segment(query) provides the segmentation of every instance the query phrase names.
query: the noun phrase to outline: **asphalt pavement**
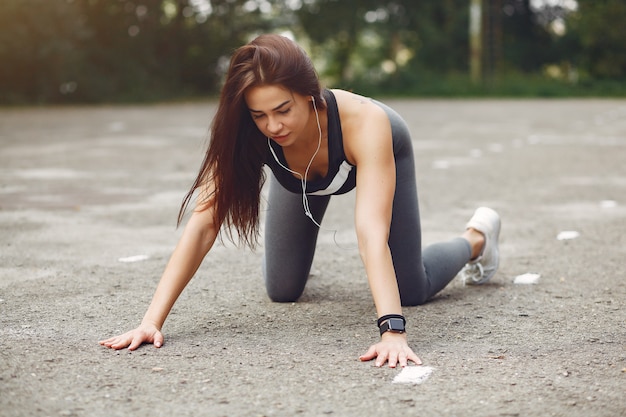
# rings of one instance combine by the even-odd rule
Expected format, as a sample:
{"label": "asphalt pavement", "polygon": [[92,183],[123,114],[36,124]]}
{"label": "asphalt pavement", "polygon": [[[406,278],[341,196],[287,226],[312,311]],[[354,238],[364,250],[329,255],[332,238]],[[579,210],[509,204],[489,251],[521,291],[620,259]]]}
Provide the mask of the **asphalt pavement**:
{"label": "asphalt pavement", "polygon": [[261,276],[262,244],[254,252],[225,242],[215,246],[177,303],[163,329],[167,341],[160,350],[147,345],[134,352],[106,350],[97,341],[138,325],[182,229],[175,227],[178,208],[200,165],[215,102],[127,106],[0,108],[0,416],[306,416],[626,416],[626,285],[624,264],[626,246],[626,100],[582,100],[384,100],[406,118],[413,135],[424,245],[458,236],[476,207],[488,205],[502,214],[501,268],[489,285],[468,288],[456,280],[425,306],[405,308],[410,345],[425,363],[421,380],[405,371],[358,362],[358,357],[378,338],[375,311],[355,244],[353,221],[354,194],[334,198],[323,224],[311,278],[299,303],[278,304],[268,301]]}

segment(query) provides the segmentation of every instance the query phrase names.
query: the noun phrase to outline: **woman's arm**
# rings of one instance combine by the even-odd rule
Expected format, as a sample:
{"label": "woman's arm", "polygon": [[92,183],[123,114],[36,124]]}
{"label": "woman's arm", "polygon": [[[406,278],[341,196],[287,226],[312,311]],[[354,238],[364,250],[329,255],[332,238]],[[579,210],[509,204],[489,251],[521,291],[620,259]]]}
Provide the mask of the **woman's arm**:
{"label": "woman's arm", "polygon": [[[344,131],[344,141],[347,137],[347,154],[357,166],[357,181],[355,223],[360,255],[364,264],[378,317],[389,314],[402,314],[401,302],[391,254],[388,243],[395,189],[395,164],[390,124],[386,115],[381,108],[367,100],[356,104],[348,105],[355,113],[349,111],[347,127]],[[382,335],[380,342],[374,345],[360,359],[369,360],[376,358],[376,365],[381,366],[387,361],[392,368],[397,365],[406,366],[408,359],[420,364],[421,362],[408,346],[405,334],[387,332]]]}
{"label": "woman's arm", "polygon": [[171,309],[178,298],[199,267],[202,261],[215,241],[220,227],[214,223],[213,218],[214,211],[211,203],[204,203],[197,206],[184,229],[183,233],[165,269],[149,306],[140,325],[135,329],[120,335],[98,342],[103,346],[115,349],[122,349],[126,347],[130,350],[134,350],[144,343],[153,343],[157,348],[163,344],[163,337],[161,329]]}
{"label": "woman's arm", "polygon": [[[386,119],[366,127],[353,154],[357,167],[357,179],[355,223],[360,255],[365,267],[378,316],[402,313],[399,293],[390,251],[388,243],[391,220],[393,199],[395,190],[395,168],[389,123]],[[371,114],[364,123],[368,124],[373,119]]]}

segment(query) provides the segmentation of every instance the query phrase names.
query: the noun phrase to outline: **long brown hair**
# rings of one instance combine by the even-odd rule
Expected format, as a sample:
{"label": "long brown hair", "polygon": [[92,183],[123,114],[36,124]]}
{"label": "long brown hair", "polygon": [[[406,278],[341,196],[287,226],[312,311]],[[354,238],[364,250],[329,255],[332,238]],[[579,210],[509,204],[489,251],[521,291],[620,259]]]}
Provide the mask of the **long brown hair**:
{"label": "long brown hair", "polygon": [[[211,139],[196,179],[183,200],[178,217],[179,226],[196,190],[206,191],[206,200],[200,203],[215,206],[215,225],[227,225],[226,236],[234,242],[232,228],[238,232],[238,242],[253,248],[257,244],[259,233],[259,212],[261,189],[265,181],[263,166],[268,154],[267,138],[257,129],[246,105],[244,94],[248,88],[264,85],[280,85],[301,95],[314,97],[319,109],[325,109],[318,76],[309,57],[297,44],[283,36],[268,34],[259,37],[234,51],[220,97],[218,108],[211,126]],[[212,184],[213,188],[201,189]]]}

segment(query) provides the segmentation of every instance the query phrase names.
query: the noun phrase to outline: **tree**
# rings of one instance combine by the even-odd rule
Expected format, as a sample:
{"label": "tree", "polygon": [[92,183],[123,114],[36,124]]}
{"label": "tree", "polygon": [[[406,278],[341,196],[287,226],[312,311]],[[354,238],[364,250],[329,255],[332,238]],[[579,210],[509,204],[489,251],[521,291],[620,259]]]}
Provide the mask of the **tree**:
{"label": "tree", "polygon": [[329,76],[341,85],[351,85],[350,81],[360,77],[365,82],[369,77],[370,83],[391,83],[406,89],[406,82],[415,82],[416,73],[422,72],[441,74],[467,71],[468,62],[468,5],[467,0],[445,0],[434,2],[407,0],[374,1],[364,0],[309,0],[296,12],[305,34],[318,46],[314,50],[326,53],[329,64],[323,74]]}
{"label": "tree", "polygon": [[540,71],[545,64],[552,62],[552,39],[545,25],[540,24],[537,11],[532,8],[529,0],[505,0],[503,7],[503,62],[505,69],[529,73]]}
{"label": "tree", "polygon": [[626,3],[622,0],[578,0],[578,11],[571,14],[567,21],[569,32],[564,42],[570,46],[574,45],[579,47],[579,52],[574,58],[579,67],[594,78],[623,79],[626,75],[626,21]]}
{"label": "tree", "polygon": [[307,37],[323,51],[326,52],[328,65],[324,71],[324,75],[335,80],[340,84],[345,84],[350,77],[351,69],[351,57],[358,45],[360,36],[366,24],[364,17],[366,12],[373,9],[378,2],[371,0],[318,0],[305,2],[300,9],[295,12],[301,26]]}
{"label": "tree", "polygon": [[5,102],[18,101],[27,96],[29,101],[46,101],[59,98],[63,95],[73,92],[76,88],[76,82],[73,78],[74,69],[82,60],[79,44],[90,35],[90,28],[81,20],[76,8],[67,2],[40,0],[3,0],[0,5],[0,80],[1,100]]}

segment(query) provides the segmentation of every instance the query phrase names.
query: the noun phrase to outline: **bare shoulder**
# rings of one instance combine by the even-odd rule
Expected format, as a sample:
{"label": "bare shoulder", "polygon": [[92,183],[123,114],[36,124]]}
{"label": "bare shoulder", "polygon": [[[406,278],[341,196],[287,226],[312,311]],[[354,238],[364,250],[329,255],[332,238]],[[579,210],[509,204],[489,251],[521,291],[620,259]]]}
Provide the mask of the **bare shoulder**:
{"label": "bare shoulder", "polygon": [[371,99],[345,90],[333,89],[332,92],[334,93],[342,119],[343,119],[344,114],[346,118],[353,119],[357,119],[361,118],[365,119],[369,117],[376,117],[387,118],[384,112],[380,107],[373,103]]}
{"label": "bare shoulder", "polygon": [[[383,109],[377,105],[369,98],[343,90],[332,90],[336,98],[339,111],[346,155],[349,159],[353,160],[354,154],[360,149],[364,149],[365,142],[371,144],[374,142],[382,143],[387,142],[391,143],[391,127],[387,116]],[[375,141],[370,140],[374,137],[378,139]]]}

